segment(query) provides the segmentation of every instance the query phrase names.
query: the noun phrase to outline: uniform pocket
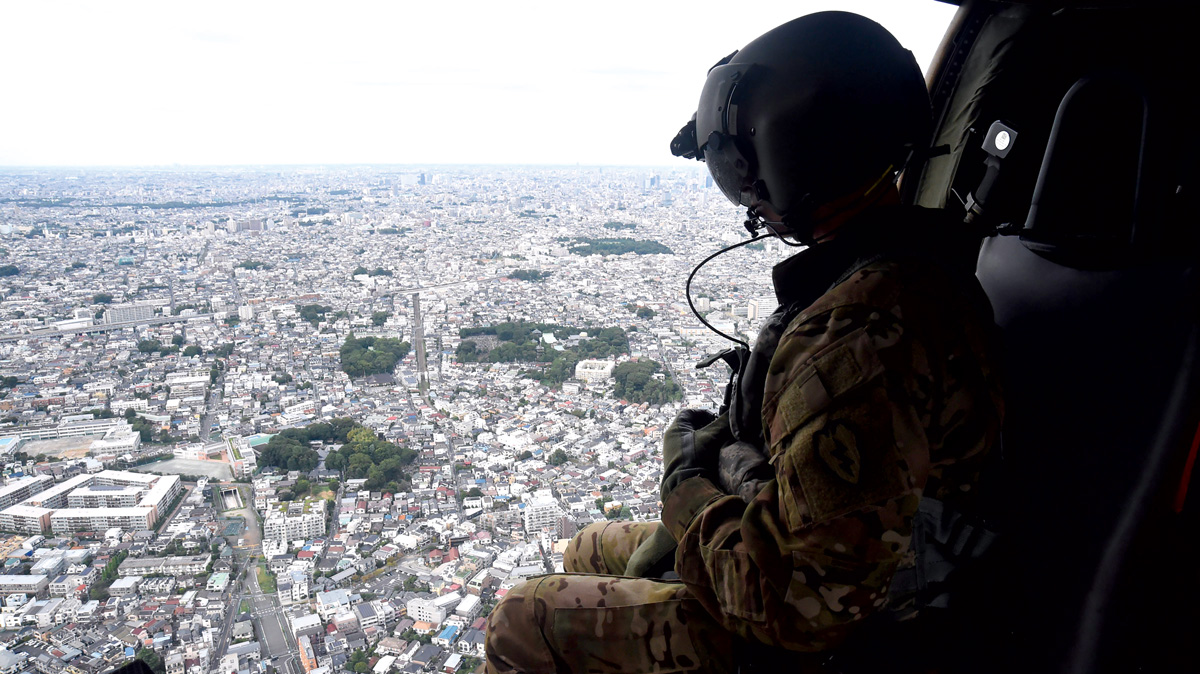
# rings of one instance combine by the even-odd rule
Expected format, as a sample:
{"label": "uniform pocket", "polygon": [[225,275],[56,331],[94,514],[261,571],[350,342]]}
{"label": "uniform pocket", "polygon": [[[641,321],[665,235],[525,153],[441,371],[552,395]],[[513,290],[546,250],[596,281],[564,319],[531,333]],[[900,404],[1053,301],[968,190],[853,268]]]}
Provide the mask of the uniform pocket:
{"label": "uniform pocket", "polygon": [[599,674],[632,674],[640,672],[680,672],[698,669],[703,662],[689,635],[686,617],[683,613],[683,600],[668,600],[627,606],[555,608],[552,630],[562,658],[572,671]]}
{"label": "uniform pocket", "polygon": [[737,550],[717,549],[701,546],[700,552],[714,582],[713,590],[721,603],[721,607],[724,612],[748,621],[765,622],[765,610],[763,604],[763,589],[759,586],[761,575],[747,553]]}

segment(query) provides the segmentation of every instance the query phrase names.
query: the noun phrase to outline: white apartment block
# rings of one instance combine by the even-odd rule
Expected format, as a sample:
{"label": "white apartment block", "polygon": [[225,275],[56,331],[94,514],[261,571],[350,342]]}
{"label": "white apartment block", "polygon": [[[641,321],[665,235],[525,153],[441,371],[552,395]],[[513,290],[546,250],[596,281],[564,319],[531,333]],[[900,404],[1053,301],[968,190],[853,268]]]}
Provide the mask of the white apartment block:
{"label": "white apartment block", "polygon": [[151,305],[143,305],[129,304],[127,305],[113,305],[103,312],[103,320],[105,324],[109,324],[129,322],[143,320],[149,320],[154,317],[155,307]]}
{"label": "white apartment block", "polygon": [[53,511],[49,509],[34,506],[20,505],[14,505],[0,512],[0,530],[12,532],[33,533],[41,533],[50,529],[50,517]]}
{"label": "white apartment block", "polygon": [[295,571],[290,574],[292,582],[291,589],[291,598],[293,602],[307,601],[310,597],[310,592],[308,574],[303,572]]}
{"label": "white apartment block", "polygon": [[286,513],[278,511],[268,511],[264,524],[264,539],[284,541],[315,538],[324,534],[326,529],[324,509],[314,505],[314,511],[306,513]]}
{"label": "white apartment block", "polygon": [[23,594],[36,596],[45,592],[49,585],[49,578],[45,575],[0,575],[0,595]]}
{"label": "white apartment block", "polygon": [[198,574],[204,572],[212,556],[206,555],[182,556],[155,558],[129,558],[124,560],[118,568],[118,575],[122,577],[138,575],[144,576],[153,574],[172,575]]}
{"label": "white apartment block", "polygon": [[51,529],[56,534],[67,534],[86,531],[102,531],[114,527],[129,530],[144,530],[152,528],[154,521],[152,507],[133,507],[131,508],[69,508],[56,510],[51,516]]}
{"label": "white apartment block", "polygon": [[606,360],[585,359],[580,361],[576,364],[575,371],[575,378],[590,382],[603,381],[611,378],[615,366],[614,362]]}
{"label": "white apartment block", "polygon": [[107,419],[98,419],[72,422],[54,425],[40,426],[34,426],[14,429],[13,435],[25,440],[43,440],[98,435],[103,436],[113,432],[122,433],[133,429],[124,418],[114,418]]}
{"label": "white apartment block", "polygon": [[527,535],[531,535],[543,532],[553,532],[556,538],[561,535],[560,520],[563,514],[561,507],[549,492],[545,490],[541,490],[532,494],[525,506],[523,514],[525,531]]}
{"label": "white apartment block", "polygon": [[74,490],[68,496],[68,508],[102,508],[133,507],[137,506],[145,490],[137,487],[125,486],[92,485]]}
{"label": "white apartment block", "polygon": [[21,502],[29,498],[33,495],[45,489],[53,483],[53,478],[44,475],[40,476],[22,478],[9,483],[0,488],[0,508],[6,508]]}
{"label": "white apartment block", "polygon": [[433,600],[428,600],[419,598],[415,598],[408,601],[406,606],[407,612],[407,616],[415,621],[425,621],[436,625],[442,623],[446,618],[448,612],[446,608],[437,605]]}
{"label": "white apartment block", "polygon": [[0,529],[26,533],[40,533],[48,529],[57,534],[110,529],[141,530],[152,528],[166,513],[167,508],[182,490],[180,478],[172,475],[163,476],[106,470],[98,473],[79,475],[31,494],[21,502],[0,511]]}

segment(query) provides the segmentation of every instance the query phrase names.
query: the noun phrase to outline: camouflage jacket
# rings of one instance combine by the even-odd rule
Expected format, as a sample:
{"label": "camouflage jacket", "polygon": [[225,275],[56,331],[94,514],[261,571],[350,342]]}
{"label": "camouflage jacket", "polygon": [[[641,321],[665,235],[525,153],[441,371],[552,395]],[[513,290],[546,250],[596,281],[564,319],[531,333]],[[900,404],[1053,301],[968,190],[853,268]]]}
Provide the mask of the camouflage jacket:
{"label": "camouflage jacket", "polygon": [[[890,209],[832,241],[802,252],[775,268],[775,286],[781,305],[807,295],[815,298],[784,330],[767,372],[762,407],[763,436],[775,475],[750,502],[723,493],[705,476],[683,481],[664,504],[663,521],[679,543],[675,570],[707,610],[730,630],[750,640],[800,651],[822,651],[838,645],[858,622],[885,604],[891,578],[908,553],[913,518],[923,494],[953,501],[969,498],[984,457],[998,434],[1003,408],[993,360],[991,311],[971,271],[940,263],[956,253],[947,233],[914,209]],[[974,262],[969,249],[958,248],[959,259]]]}

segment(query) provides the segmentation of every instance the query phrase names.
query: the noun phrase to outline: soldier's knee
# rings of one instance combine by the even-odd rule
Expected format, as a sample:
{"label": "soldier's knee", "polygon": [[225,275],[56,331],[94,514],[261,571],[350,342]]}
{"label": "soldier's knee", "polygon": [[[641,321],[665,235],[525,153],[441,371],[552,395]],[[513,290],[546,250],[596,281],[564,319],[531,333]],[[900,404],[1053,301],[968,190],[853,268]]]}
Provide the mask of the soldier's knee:
{"label": "soldier's knee", "polygon": [[568,573],[603,573],[604,563],[602,553],[603,537],[604,529],[611,523],[607,522],[597,522],[589,525],[575,535],[568,544],[563,557],[563,563],[564,571]]}
{"label": "soldier's knee", "polygon": [[553,671],[552,659],[545,651],[545,642],[542,636],[545,609],[539,611],[536,606],[543,579],[538,579],[517,585],[494,607],[489,615],[485,637],[485,652],[486,670],[491,674],[507,674],[515,672],[547,672],[545,663],[551,663],[549,671]]}

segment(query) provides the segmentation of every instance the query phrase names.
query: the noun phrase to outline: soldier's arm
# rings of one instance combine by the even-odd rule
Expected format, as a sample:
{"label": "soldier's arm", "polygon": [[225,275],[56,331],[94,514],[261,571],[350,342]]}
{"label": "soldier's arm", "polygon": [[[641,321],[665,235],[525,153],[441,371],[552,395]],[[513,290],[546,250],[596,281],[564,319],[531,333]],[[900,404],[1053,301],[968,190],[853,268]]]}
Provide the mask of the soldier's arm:
{"label": "soldier's arm", "polygon": [[[664,505],[663,521],[681,545],[676,570],[703,604],[730,629],[752,639],[797,650],[820,651],[837,645],[855,624],[884,604],[892,575],[908,547],[912,521],[930,466],[930,451],[924,429],[943,408],[944,378],[921,367],[930,350],[906,337],[899,315],[862,305],[838,307],[789,327],[771,364],[764,415],[775,477],[749,504],[720,492],[706,477],[693,477],[680,485]],[[975,396],[981,392],[960,387],[954,396]],[[951,429],[970,420],[949,420]]]}

